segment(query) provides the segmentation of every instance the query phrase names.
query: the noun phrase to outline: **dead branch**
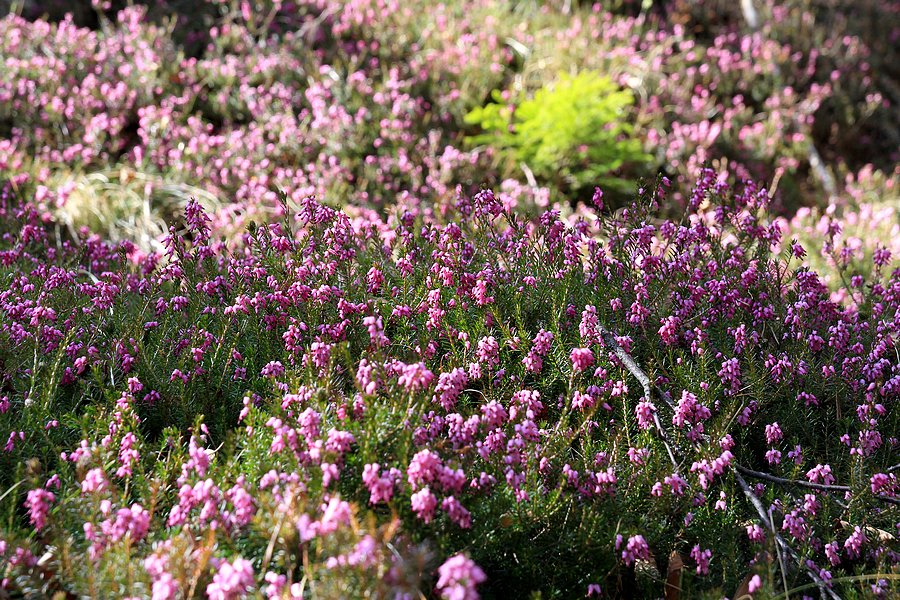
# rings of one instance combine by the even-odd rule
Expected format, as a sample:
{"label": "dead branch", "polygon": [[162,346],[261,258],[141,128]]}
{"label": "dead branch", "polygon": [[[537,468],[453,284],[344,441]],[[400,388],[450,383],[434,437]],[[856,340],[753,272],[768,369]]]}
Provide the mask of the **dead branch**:
{"label": "dead branch", "polygon": [[[752,470],[737,464],[734,467],[740,472],[746,476],[767,481],[781,485],[807,488],[822,491],[852,493],[851,487],[845,485],[823,484],[783,478],[766,473]],[[891,504],[900,505],[900,499],[895,498],[883,495],[876,495],[875,497],[880,500]]]}
{"label": "dead branch", "polygon": [[608,330],[602,326],[599,326],[599,331],[602,339],[607,346],[612,349],[617,358],[622,362],[625,367],[641,384],[644,390],[645,397],[649,400],[654,397],[653,392],[656,391],[656,396],[664,401],[671,409],[675,409],[674,404],[669,393],[663,390],[651,382],[647,374],[641,369],[630,355],[618,343],[614,335]]}
{"label": "dead branch", "polygon": [[736,468],[735,473],[735,477],[747,498],[757,511],[759,517],[765,526],[770,530],[774,537],[776,542],[782,551],[788,555],[797,563],[804,568],[809,576],[819,588],[824,597],[826,595],[834,600],[841,600],[840,596],[831,589],[815,570],[806,565],[799,556],[774,528],[762,503],[753,492],[747,483]]}
{"label": "dead branch", "polygon": [[[788,480],[749,470],[735,465],[732,467],[736,479],[747,497],[756,510],[761,520],[773,534],[779,547],[806,571],[815,584],[819,587],[823,596],[827,596],[834,600],[841,600],[840,596],[835,593],[815,571],[805,564],[799,556],[775,530],[762,504],[752,491],[741,475],[742,470],[763,476],[762,478],[778,483],[794,483],[793,480]],[[674,409],[674,405],[669,394],[652,385],[648,376],[629,353],[625,351],[610,332],[601,326],[599,330],[604,343],[610,348],[624,366],[640,383],[644,391],[645,397],[651,398],[655,390],[657,397],[667,400],[667,404]],[[669,444],[667,433],[654,412],[654,424],[668,452],[673,463],[677,467],[675,453]],[[826,486],[822,484],[811,484],[828,488],[839,488],[828,491],[850,491],[846,486]]]}
{"label": "dead branch", "polygon": [[[618,343],[613,335],[606,329],[601,326],[599,328],[601,336],[605,344],[610,348],[625,367],[640,383],[644,391],[644,395],[649,401],[652,397],[652,389],[649,377],[637,364],[634,360]],[[662,440],[673,466],[677,471],[679,464],[666,431],[663,427],[656,413],[654,411],[653,416],[654,425]]]}
{"label": "dead branch", "polygon": [[735,465],[735,468],[744,475],[754,478],[764,480],[783,485],[808,488],[823,491],[850,492],[851,488],[848,486],[828,484],[821,484],[797,480],[793,480],[779,477],[766,473],[749,469],[740,465]]}

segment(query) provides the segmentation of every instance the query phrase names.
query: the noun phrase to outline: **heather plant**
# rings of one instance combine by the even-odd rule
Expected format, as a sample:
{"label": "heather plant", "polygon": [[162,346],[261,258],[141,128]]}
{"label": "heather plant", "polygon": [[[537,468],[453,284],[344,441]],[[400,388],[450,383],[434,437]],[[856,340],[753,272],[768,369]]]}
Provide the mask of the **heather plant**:
{"label": "heather plant", "polygon": [[[514,78],[526,90],[537,90],[560,70],[596,70],[610,75],[619,85],[633,89],[638,100],[632,120],[660,170],[690,182],[708,162],[746,178],[770,182],[778,178],[776,209],[782,204],[791,211],[814,196],[842,194],[842,186],[832,176],[846,164],[853,171],[870,162],[889,173],[897,159],[897,91],[891,83],[896,62],[890,40],[897,40],[896,7],[883,2],[833,3],[827,7],[804,2],[753,3],[755,19],[751,23],[740,9],[747,2],[655,2],[652,10],[627,10],[618,15],[607,2],[563,18],[547,10],[526,43],[529,58]],[[861,138],[872,142],[859,147]]]}
{"label": "heather plant", "polygon": [[766,220],[769,193],[751,184],[732,190],[708,170],[687,195],[692,201],[679,221],[662,218],[660,204],[671,192],[667,179],[641,188],[637,203],[614,216],[587,212],[565,221],[552,209],[531,221],[506,208],[491,190],[462,195],[440,220],[406,211],[351,217],[309,198],[295,205],[282,195],[284,220],[250,227],[236,247],[214,240],[205,211],[193,201],[160,254],[143,255],[127,242],[112,245],[97,238],[55,245],[28,199],[28,184],[4,185],[0,206],[4,222],[0,324],[3,397],[0,424],[6,444],[0,463],[4,586],[11,594],[233,598],[251,594],[273,598],[360,595],[383,597],[418,591],[438,597],[630,595],[658,597],[675,576],[687,594],[732,595],[740,586],[758,595],[815,591],[842,596],[889,595],[897,590],[896,401],[900,376],[895,358],[900,282],[887,254],[875,261],[870,280],[838,304],[816,273],[789,262],[804,253],[798,243],[773,254],[781,229]]}
{"label": "heather plant", "polygon": [[812,249],[810,253],[797,259],[822,274],[823,281],[834,290],[837,300],[866,281],[871,281],[874,264],[900,254],[900,197],[897,193],[895,180],[870,167],[860,170],[856,177],[848,173],[845,183],[850,198],[846,201],[834,202],[823,208],[803,207],[790,219],[778,220],[786,239],[792,238]]}
{"label": "heather plant", "polygon": [[[900,394],[897,184],[896,8],[892,2],[616,2],[448,1],[424,9],[392,0],[10,3],[0,4],[0,56],[0,305],[0,597],[283,598],[386,597],[894,597],[900,590],[897,403]],[[639,184],[635,200],[614,188],[646,161],[667,176]],[[484,147],[466,148],[467,114],[482,127]]]}
{"label": "heather plant", "polygon": [[[653,155],[652,167],[686,186],[706,164],[772,185],[778,211],[789,211],[851,196],[839,172],[859,173],[868,162],[894,180],[897,139],[894,78],[895,6],[885,2],[838,3],[825,9],[798,0],[787,4],[753,3],[759,15],[752,22],[732,3],[627,3],[443,2],[424,12],[402,3],[347,0],[296,2],[177,2],[17,3],[22,16],[8,15],[0,24],[5,75],[0,84],[0,168],[9,177],[26,172],[42,190],[45,217],[136,240],[145,250],[158,245],[174,200],[182,210],[187,196],[166,191],[201,188],[217,231],[236,235],[252,220],[269,223],[280,215],[275,187],[285,190],[295,202],[312,193],[329,204],[442,212],[452,204],[457,184],[472,193],[480,182],[505,177],[520,209],[540,209],[547,192],[518,168],[496,174],[490,153],[464,152],[465,114],[491,104],[491,90],[509,90],[518,100],[532,98],[561,72],[602,73],[635,98],[617,121],[634,128],[627,143]],[[101,188],[83,194],[114,205],[93,212],[66,208],[73,182],[97,181],[122,168],[149,183],[146,192],[122,194],[124,207]],[[589,195],[592,183],[587,160],[562,178],[579,179]],[[676,191],[669,199],[674,209],[685,200]],[[144,215],[138,224],[121,217],[123,213]]]}
{"label": "heather plant", "polygon": [[[899,34],[896,5],[870,0],[852,3],[838,2],[822,5],[801,0],[786,2],[758,2],[751,13],[738,9],[739,4],[724,2],[684,3],[670,15],[673,20],[709,34],[721,28],[722,23],[758,29],[789,47],[796,58],[805,57],[809,62],[805,77],[791,84],[795,91],[806,89],[811,82],[827,83],[831,91],[816,109],[811,133],[824,153],[832,154],[837,161],[849,163],[854,170],[874,161],[882,167],[895,161],[900,135],[897,112],[894,108],[899,98],[896,87],[890,83],[899,74],[893,52]],[[853,151],[848,151],[850,146],[859,146]]]}
{"label": "heather plant", "polygon": [[[82,166],[88,174],[103,162],[119,162],[114,167],[140,173],[149,184],[151,219],[156,226],[170,215],[164,194],[155,189],[197,185],[215,199],[214,226],[221,232],[239,232],[249,220],[271,221],[279,207],[272,186],[284,189],[297,201],[311,192],[339,203],[378,206],[403,203],[417,210],[420,204],[451,197],[458,182],[469,183],[485,162],[477,155],[454,149],[449,106],[457,95],[450,89],[438,96],[427,91],[435,64],[460,65],[444,54],[427,50],[427,61],[399,54],[410,51],[372,28],[374,9],[340,12],[333,7],[311,6],[295,10],[294,22],[304,25],[296,30],[275,30],[289,25],[279,17],[271,22],[271,37],[258,35],[261,23],[248,23],[242,12],[227,11],[221,22],[210,25],[212,33],[200,56],[180,56],[172,45],[146,44],[139,58],[120,50],[121,41],[143,33],[155,39],[163,29],[150,25],[148,11],[138,6],[119,13],[98,32],[76,26],[69,20],[56,24],[30,23],[13,16],[5,18],[3,32],[12,64],[30,64],[54,35],[90,40],[91,44],[55,44],[63,59],[53,64],[53,77],[41,62],[31,71],[11,70],[4,91],[10,139],[0,144],[0,165],[11,174],[27,171],[44,187],[48,214],[64,210],[71,191],[56,171]],[[41,128],[13,127],[12,123],[44,123],[46,106],[88,106],[97,116],[68,109],[61,118],[80,118],[81,125],[59,123],[48,136]],[[112,65],[105,71],[93,60],[115,52],[125,73],[142,73],[148,64],[161,66],[152,79],[123,80]],[[47,82],[82,73],[69,65],[78,65],[92,75],[62,98],[62,87],[42,91]],[[97,147],[96,135],[83,127],[93,119],[110,134],[111,152]],[[120,117],[115,102],[111,89],[119,90],[129,99]],[[437,77],[445,86],[463,75]],[[412,18],[408,10],[397,10],[398,18]],[[113,218],[102,229],[120,229]],[[73,227],[90,224],[90,219],[79,219]],[[35,91],[20,98],[19,88]],[[82,213],[74,209],[63,220]],[[38,161],[31,157],[40,148]]]}
{"label": "heather plant", "polygon": [[19,142],[19,149],[49,162],[79,165],[115,160],[116,156],[127,150],[133,134],[128,129],[141,107],[155,102],[173,65],[178,62],[178,54],[162,28],[143,23],[141,9],[129,8],[122,11],[101,31],[78,28],[69,18],[55,24],[40,21],[29,23],[12,15],[0,21],[0,37],[5,66],[0,81],[0,131]]}

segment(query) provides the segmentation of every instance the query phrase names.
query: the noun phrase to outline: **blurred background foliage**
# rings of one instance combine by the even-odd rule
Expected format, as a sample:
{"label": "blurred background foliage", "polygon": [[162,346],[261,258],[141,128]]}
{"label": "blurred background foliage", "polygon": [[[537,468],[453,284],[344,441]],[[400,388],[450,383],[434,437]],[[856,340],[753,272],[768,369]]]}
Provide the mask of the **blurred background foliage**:
{"label": "blurred background foliage", "polygon": [[[455,200],[458,185],[469,194],[488,181],[503,181],[503,203],[528,213],[557,202],[564,212],[591,198],[594,186],[603,187],[606,206],[614,210],[631,197],[640,179],[660,173],[681,183],[693,181],[704,165],[768,186],[790,234],[821,248],[821,218],[847,214],[871,231],[891,231],[900,224],[897,214],[900,146],[900,4],[886,0],[616,1],[448,0],[423,7],[389,0],[60,1],[0,0],[0,50],[7,66],[0,78],[0,172],[28,173],[44,212],[77,238],[84,226],[114,239],[133,238],[145,249],[160,249],[160,238],[191,196],[201,200],[221,233],[238,233],[250,220],[269,221],[281,214],[274,188],[284,189],[294,202],[310,194],[352,211],[397,209],[439,215]],[[864,237],[838,236],[855,260],[871,254],[873,247]],[[675,192],[669,200],[675,212],[685,201]]]}

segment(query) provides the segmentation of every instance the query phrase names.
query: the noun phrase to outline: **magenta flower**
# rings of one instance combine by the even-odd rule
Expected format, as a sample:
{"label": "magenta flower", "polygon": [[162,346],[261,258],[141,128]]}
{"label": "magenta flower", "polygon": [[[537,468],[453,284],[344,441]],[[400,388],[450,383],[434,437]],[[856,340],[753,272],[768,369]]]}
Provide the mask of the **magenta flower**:
{"label": "magenta flower", "polygon": [[232,562],[224,561],[219,565],[211,583],[206,587],[206,595],[211,600],[232,600],[243,597],[254,587],[254,572],[251,562],[239,557]]}
{"label": "magenta flower", "polygon": [[703,550],[699,545],[695,545],[692,549],[690,553],[691,558],[696,562],[696,573],[699,575],[707,575],[709,572],[709,565],[712,555],[712,551],[708,549]]}
{"label": "magenta flower", "polygon": [[592,351],[588,348],[575,348],[569,353],[573,371],[577,373],[587,370],[590,366],[594,364],[594,357]]}
{"label": "magenta flower", "polygon": [[411,505],[412,509],[423,522],[427,524],[433,519],[434,513],[438,503],[437,499],[428,487],[426,486],[411,496]]}
{"label": "magenta flower", "polygon": [[[621,556],[627,566],[633,565],[636,560],[648,560],[650,556],[650,551],[649,546],[642,535],[636,535],[628,538],[624,549],[622,549]],[[617,536],[616,546],[617,550],[621,546],[622,536]]]}
{"label": "magenta flower", "polygon": [[82,481],[82,493],[86,494],[105,491],[108,487],[109,483],[102,468],[94,468],[87,473]]}
{"label": "magenta flower", "polygon": [[486,580],[486,575],[471,559],[462,554],[457,554],[443,562],[439,569],[439,577],[436,588],[441,597],[445,600],[478,600],[477,586]]}
{"label": "magenta flower", "polygon": [[35,529],[39,531],[45,527],[47,522],[47,517],[50,509],[50,505],[54,502],[56,498],[54,494],[42,488],[38,488],[29,491],[26,500],[25,505],[29,513],[29,519]]}

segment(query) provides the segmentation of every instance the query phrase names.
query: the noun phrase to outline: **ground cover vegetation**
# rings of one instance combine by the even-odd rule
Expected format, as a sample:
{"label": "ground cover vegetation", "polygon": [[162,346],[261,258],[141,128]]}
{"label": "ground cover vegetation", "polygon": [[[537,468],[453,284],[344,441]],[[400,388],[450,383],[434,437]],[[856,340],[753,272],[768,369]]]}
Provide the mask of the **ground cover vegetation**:
{"label": "ground cover vegetation", "polygon": [[893,2],[545,2],[484,0],[417,5],[393,0],[346,0],[173,2],[0,3],[0,248],[0,597],[243,598],[891,597],[900,591],[900,416],[900,269],[898,60],[900,10]]}

